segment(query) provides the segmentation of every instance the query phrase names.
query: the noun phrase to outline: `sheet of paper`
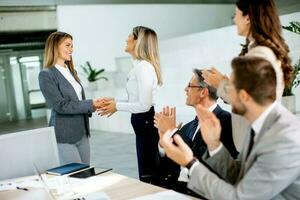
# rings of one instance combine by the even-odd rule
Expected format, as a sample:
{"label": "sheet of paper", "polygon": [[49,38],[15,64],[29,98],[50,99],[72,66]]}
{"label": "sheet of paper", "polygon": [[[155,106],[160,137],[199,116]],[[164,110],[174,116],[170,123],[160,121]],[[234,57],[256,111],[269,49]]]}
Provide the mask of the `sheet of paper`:
{"label": "sheet of paper", "polygon": [[166,191],[160,192],[148,195],[147,195],[132,199],[133,200],[154,200],[152,199],[159,200],[166,200],[170,199],[183,200],[189,200],[191,199],[184,195],[179,193],[172,190],[168,190]]}
{"label": "sheet of paper", "polygon": [[12,181],[6,181],[0,182],[0,191],[10,190],[14,190],[18,187],[25,188],[31,187],[42,188],[43,186],[43,185],[37,176],[30,176],[32,177],[23,178]]}
{"label": "sheet of paper", "polygon": [[74,197],[73,195],[72,199],[73,199],[77,198],[80,199],[84,198],[86,200],[110,200],[110,198],[105,194],[107,193],[101,192],[92,192],[94,193],[90,193],[82,196],[75,196],[75,198]]}

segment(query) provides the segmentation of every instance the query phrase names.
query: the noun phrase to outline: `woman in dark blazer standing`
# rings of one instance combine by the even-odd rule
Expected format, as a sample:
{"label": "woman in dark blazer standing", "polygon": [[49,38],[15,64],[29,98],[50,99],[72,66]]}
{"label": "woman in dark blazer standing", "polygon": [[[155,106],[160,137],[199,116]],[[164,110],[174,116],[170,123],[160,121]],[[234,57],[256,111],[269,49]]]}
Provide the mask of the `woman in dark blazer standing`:
{"label": "woman in dark blazer standing", "polygon": [[48,105],[52,109],[49,126],[54,126],[59,153],[60,163],[63,164],[74,162],[90,163],[90,148],[89,139],[90,134],[89,125],[89,118],[94,111],[100,106],[101,102],[100,100],[86,100],[85,97],[84,91],[73,65],[72,57],[73,47],[72,36],[67,33],[61,32],[53,32],[48,38],[45,45],[44,68],[39,75],[39,85]]}
{"label": "woman in dark blazer standing", "polygon": [[131,121],[136,137],[136,146],[138,163],[139,177],[142,182],[154,183],[154,179],[156,172],[156,165],[158,153],[158,141],[159,139],[158,132],[153,123],[155,111],[154,112],[155,97],[158,87],[162,82],[159,59],[157,34],[152,29],[141,26],[136,26],[128,37],[125,51],[130,54],[133,59],[133,68],[128,74],[126,87],[128,95],[128,102],[117,102],[113,99],[107,100],[105,105],[100,110],[100,115],[110,115],[117,111],[121,111],[132,112]]}

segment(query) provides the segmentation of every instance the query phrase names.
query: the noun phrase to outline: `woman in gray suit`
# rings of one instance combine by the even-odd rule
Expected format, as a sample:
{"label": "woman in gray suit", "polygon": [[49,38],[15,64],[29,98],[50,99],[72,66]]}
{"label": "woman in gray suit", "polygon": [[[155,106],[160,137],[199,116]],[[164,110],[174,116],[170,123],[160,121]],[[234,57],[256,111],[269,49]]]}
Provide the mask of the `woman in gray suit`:
{"label": "woman in gray suit", "polygon": [[61,32],[54,32],[47,39],[45,47],[44,68],[39,75],[39,85],[48,105],[52,110],[49,126],[54,126],[58,146],[60,162],[63,164],[74,162],[90,163],[90,146],[88,137],[90,136],[89,123],[89,118],[94,111],[101,105],[101,100],[86,100],[83,88],[75,70],[72,58],[73,47],[72,36],[67,33]]}

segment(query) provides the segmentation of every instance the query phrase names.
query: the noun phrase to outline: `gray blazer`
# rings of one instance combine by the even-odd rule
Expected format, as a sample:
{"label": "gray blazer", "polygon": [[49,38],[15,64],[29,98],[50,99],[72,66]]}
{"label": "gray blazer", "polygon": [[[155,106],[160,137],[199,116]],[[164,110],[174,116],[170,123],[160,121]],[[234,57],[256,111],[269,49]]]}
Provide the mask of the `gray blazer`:
{"label": "gray blazer", "polygon": [[88,137],[90,133],[89,128],[89,118],[94,110],[92,100],[85,100],[84,91],[82,87],[82,100],[80,101],[74,89],[67,79],[55,68],[57,67],[52,67],[47,69],[42,70],[39,75],[39,82],[40,88],[44,96],[49,107],[52,108],[51,116],[49,126],[54,126],[55,130],[56,138],[58,143],[68,143],[73,144],[80,140],[86,133]]}
{"label": "gray blazer", "polygon": [[210,199],[220,200],[251,199],[255,200],[276,199],[300,199],[300,123],[298,119],[281,105],[279,102],[267,117],[246,162],[245,158],[251,134],[246,135],[244,146],[237,160],[233,160],[228,152],[225,148],[212,157],[209,157],[207,151],[203,158],[204,162],[208,165],[221,176],[223,180],[217,176],[201,163],[194,168],[192,172],[188,187],[198,193]]}

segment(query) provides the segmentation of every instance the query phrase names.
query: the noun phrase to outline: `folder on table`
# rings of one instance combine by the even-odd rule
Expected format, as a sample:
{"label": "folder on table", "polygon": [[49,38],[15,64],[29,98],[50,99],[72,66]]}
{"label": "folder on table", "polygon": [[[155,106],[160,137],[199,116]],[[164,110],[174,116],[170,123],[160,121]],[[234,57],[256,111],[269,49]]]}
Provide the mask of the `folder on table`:
{"label": "folder on table", "polygon": [[46,173],[54,175],[62,175],[67,174],[78,171],[79,170],[86,169],[84,168],[89,168],[89,165],[84,163],[71,163],[69,164],[68,164],[54,168],[46,170]]}

